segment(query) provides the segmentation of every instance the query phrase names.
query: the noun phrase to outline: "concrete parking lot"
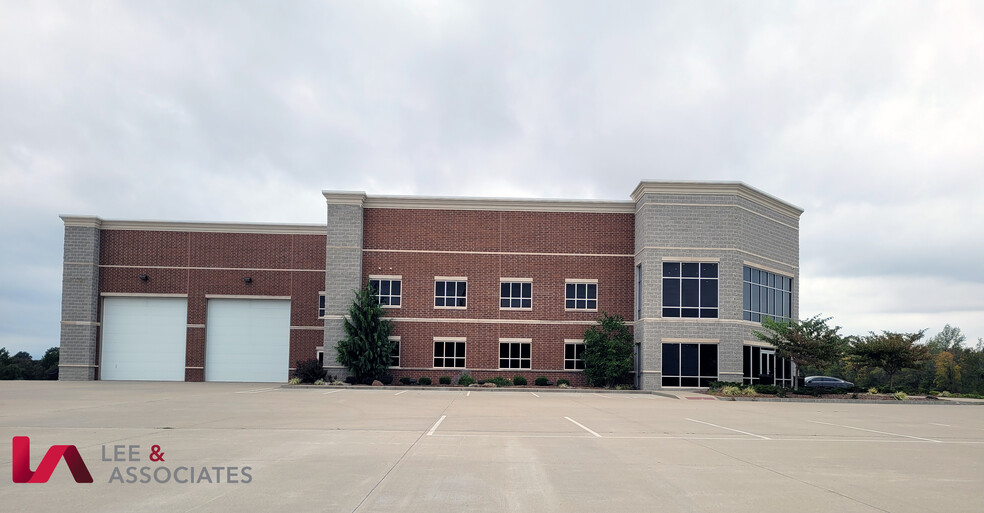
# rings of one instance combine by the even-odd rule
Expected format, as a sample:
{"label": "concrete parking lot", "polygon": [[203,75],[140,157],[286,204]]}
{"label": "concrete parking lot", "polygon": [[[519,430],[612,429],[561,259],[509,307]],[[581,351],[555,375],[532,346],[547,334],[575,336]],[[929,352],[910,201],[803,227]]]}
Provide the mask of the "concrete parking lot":
{"label": "concrete parking lot", "polygon": [[[659,511],[664,512],[978,512],[984,507],[984,407],[947,405],[780,403],[698,400],[639,394],[552,393],[543,391],[328,389],[289,389],[263,384],[95,382],[0,382],[0,468],[0,509],[8,511],[132,512],[136,511],[537,512]],[[30,436],[32,471],[52,445],[76,445],[93,479],[92,484],[77,484],[64,461],[59,463],[47,483],[12,483],[12,446],[14,436]],[[150,460],[152,445],[159,460]]]}

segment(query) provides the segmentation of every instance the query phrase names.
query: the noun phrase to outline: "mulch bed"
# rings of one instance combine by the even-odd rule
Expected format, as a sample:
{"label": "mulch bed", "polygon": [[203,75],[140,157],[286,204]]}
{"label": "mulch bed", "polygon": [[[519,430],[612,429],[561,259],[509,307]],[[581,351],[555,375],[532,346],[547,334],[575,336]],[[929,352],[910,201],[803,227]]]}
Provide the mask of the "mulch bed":
{"label": "mulch bed", "polygon": [[[801,399],[814,400],[818,399],[851,401],[852,400],[900,402],[891,394],[878,394],[858,393],[856,399],[852,397],[852,393],[840,394],[822,394],[818,395],[790,393],[786,397],[782,398],[775,395],[766,394],[762,394],[751,396],[737,396],[734,398],[743,399]],[[936,402],[940,400],[931,396],[915,396],[909,395],[905,402]],[[718,393],[714,393],[710,391],[701,392],[721,399],[730,399],[734,397]]]}

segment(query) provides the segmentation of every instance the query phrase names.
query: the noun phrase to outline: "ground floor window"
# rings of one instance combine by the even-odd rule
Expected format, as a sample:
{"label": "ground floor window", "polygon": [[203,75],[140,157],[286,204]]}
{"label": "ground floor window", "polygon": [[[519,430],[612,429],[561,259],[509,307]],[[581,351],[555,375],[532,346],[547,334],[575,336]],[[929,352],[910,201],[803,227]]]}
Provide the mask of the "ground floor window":
{"label": "ground floor window", "polygon": [[745,345],[743,349],[743,384],[773,384],[789,388],[793,387],[793,366],[789,359],[778,357],[773,348]]}
{"label": "ground floor window", "polygon": [[530,369],[531,356],[531,343],[523,341],[500,341],[499,348],[499,368],[504,369]]}
{"label": "ground floor window", "polygon": [[400,367],[400,337],[390,337],[389,340],[395,343],[391,352],[391,358],[390,367]]}
{"label": "ground floor window", "polygon": [[435,340],[434,345],[434,368],[454,368],[456,367],[465,368],[465,358],[466,342],[462,340]]}
{"label": "ground floor window", "polygon": [[579,340],[575,342],[565,342],[564,369],[567,370],[582,370],[585,368],[583,358],[582,360],[585,344]]}
{"label": "ground floor window", "polygon": [[704,343],[662,343],[662,387],[705,387],[718,378],[718,344]]}

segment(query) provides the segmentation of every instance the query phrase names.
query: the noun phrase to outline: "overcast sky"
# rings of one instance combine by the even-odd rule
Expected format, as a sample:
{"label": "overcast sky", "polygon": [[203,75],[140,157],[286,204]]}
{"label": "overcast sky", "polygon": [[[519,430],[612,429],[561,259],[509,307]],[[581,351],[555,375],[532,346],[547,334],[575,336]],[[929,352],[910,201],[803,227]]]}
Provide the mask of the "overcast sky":
{"label": "overcast sky", "polygon": [[361,190],[374,194],[535,197],[626,200],[639,180],[739,180],[806,209],[801,221],[801,315],[825,314],[847,334],[928,329],[931,336],[948,322],[963,329],[971,342],[984,335],[984,203],[984,2],[507,2],[196,2],[60,2],[0,0],[0,338],[0,346],[40,354],[59,343],[63,226],[58,214],[96,215],[102,218],[317,223],[326,221],[322,189]]}

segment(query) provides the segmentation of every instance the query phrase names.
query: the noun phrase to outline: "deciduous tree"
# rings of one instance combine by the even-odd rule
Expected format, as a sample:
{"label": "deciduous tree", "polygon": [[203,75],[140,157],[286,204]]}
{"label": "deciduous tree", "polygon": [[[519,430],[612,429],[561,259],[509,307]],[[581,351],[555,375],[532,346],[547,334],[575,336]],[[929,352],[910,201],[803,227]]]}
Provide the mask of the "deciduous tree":
{"label": "deciduous tree", "polygon": [[801,373],[804,365],[816,367],[828,367],[836,363],[845,355],[848,344],[846,340],[838,334],[839,326],[831,327],[827,324],[830,318],[822,318],[817,315],[805,320],[780,322],[768,317],[763,319],[762,324],[770,333],[754,332],[757,338],[774,346],[778,356],[792,360],[797,366],[797,373]]}
{"label": "deciduous tree", "polygon": [[610,316],[602,312],[602,318],[597,320],[598,324],[587,329],[584,335],[584,350],[582,357],[585,367],[585,375],[591,385],[612,388],[621,381],[627,379],[632,370],[633,360],[633,337],[625,323],[623,318],[619,316]]}
{"label": "deciduous tree", "polygon": [[948,351],[943,351],[936,356],[935,361],[935,378],[934,383],[937,389],[955,392],[959,391],[959,384],[962,378],[961,373],[961,366],[956,362],[953,354]]}
{"label": "deciduous tree", "polygon": [[860,366],[881,368],[889,377],[889,386],[894,388],[894,377],[897,372],[906,368],[916,368],[930,358],[927,347],[917,343],[923,336],[925,330],[914,333],[897,333],[884,331],[880,335],[872,332],[867,336],[855,338],[850,354],[850,360],[855,364]]}

